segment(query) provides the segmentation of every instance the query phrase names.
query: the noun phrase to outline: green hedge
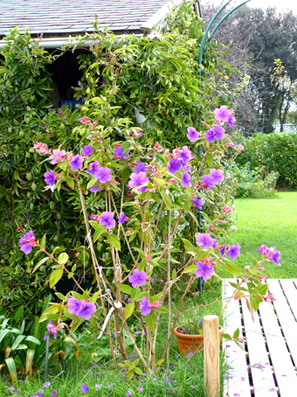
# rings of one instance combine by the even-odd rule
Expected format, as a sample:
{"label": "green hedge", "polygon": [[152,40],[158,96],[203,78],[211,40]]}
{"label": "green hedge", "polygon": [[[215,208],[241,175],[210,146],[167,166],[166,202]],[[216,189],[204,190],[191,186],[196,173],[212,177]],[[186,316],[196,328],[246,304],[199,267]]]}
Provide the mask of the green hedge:
{"label": "green hedge", "polygon": [[297,133],[284,133],[274,133],[268,134],[258,133],[254,136],[245,139],[244,137],[238,135],[234,137],[234,142],[243,144],[244,149],[236,160],[237,164],[242,166],[249,161],[251,170],[253,170],[257,167],[265,167],[266,171],[270,172],[274,171],[279,173],[278,185],[281,186],[297,187]]}

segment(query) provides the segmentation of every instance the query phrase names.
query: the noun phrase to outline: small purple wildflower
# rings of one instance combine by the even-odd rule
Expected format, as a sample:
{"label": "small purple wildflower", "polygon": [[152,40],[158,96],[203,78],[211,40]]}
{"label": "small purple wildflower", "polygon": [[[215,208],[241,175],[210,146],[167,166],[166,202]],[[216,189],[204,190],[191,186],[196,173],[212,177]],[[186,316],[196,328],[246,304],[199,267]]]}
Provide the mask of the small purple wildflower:
{"label": "small purple wildflower", "polygon": [[44,179],[46,183],[47,184],[51,186],[54,186],[54,183],[56,178],[54,172],[51,170],[47,172],[44,175]]}
{"label": "small purple wildflower", "polygon": [[141,331],[136,330],[135,333],[135,335],[141,334],[143,332]]}
{"label": "small purple wildflower", "polygon": [[207,250],[213,245],[214,241],[214,240],[209,233],[204,233],[206,234],[199,233],[197,237],[196,238],[198,247],[199,246],[203,246],[203,248]]}
{"label": "small purple wildflower", "polygon": [[99,222],[101,226],[106,226],[107,229],[111,229],[111,228],[115,227],[115,220],[113,219],[114,215],[114,213],[112,212],[103,212],[100,217]]}
{"label": "small purple wildflower", "polygon": [[233,260],[237,258],[240,254],[240,248],[241,248],[239,244],[235,244],[237,245],[231,245],[227,252],[227,255],[231,257],[232,260],[233,258]]}
{"label": "small purple wildflower", "polygon": [[89,320],[91,318],[91,314],[96,312],[96,305],[92,302],[82,301],[81,304],[81,309],[77,315],[80,318],[84,316],[85,318],[85,320]]}
{"label": "small purple wildflower", "polygon": [[135,188],[139,187],[148,183],[148,179],[146,177],[146,173],[144,172],[139,172],[138,174],[134,173],[133,172],[130,176],[130,180],[128,186],[131,188]]}
{"label": "small purple wildflower", "polygon": [[69,162],[69,164],[72,170],[75,171],[73,170],[78,170],[82,168],[84,159],[82,156],[78,155],[76,155],[73,159],[73,160]]}
{"label": "small purple wildflower", "polygon": [[168,170],[169,172],[174,173],[180,170],[181,168],[181,161],[177,159],[171,159],[169,163]]}
{"label": "small purple wildflower", "polygon": [[141,392],[145,390],[144,389],[143,387],[136,387],[137,390]]}
{"label": "small purple wildflower", "polygon": [[99,172],[100,168],[99,165],[100,165],[98,161],[96,161],[88,165],[90,166],[89,171],[90,172],[95,176],[95,174]]}
{"label": "small purple wildflower", "polygon": [[218,184],[220,182],[224,180],[224,174],[222,170],[218,169],[211,169],[209,176],[212,178],[214,184]]}
{"label": "small purple wildflower", "polygon": [[121,224],[125,222],[127,218],[125,214],[123,213],[125,212],[121,212],[120,216],[118,220],[118,223]]}
{"label": "small purple wildflower", "polygon": [[228,250],[229,246],[230,245],[226,244],[224,245],[219,248],[221,256],[225,256],[226,254],[226,247]]}
{"label": "small purple wildflower", "polygon": [[131,396],[133,391],[131,388],[129,388],[126,394],[126,396]]}
{"label": "small purple wildflower", "polygon": [[51,382],[46,382],[41,386],[44,388],[49,387],[51,384]]}
{"label": "small purple wildflower", "polygon": [[81,386],[81,392],[83,393],[87,393],[89,389],[87,385],[83,383]]}
{"label": "small purple wildflower", "polygon": [[196,264],[198,268],[198,269],[194,271],[195,275],[199,278],[199,277],[203,277],[203,280],[207,280],[211,278],[211,274],[215,272],[214,271],[213,267],[210,267],[204,264],[203,262],[199,261]]}
{"label": "small purple wildflower", "polygon": [[115,154],[116,158],[123,158],[127,160],[128,160],[129,156],[129,153],[127,156],[125,153],[123,149],[123,148],[116,147],[115,150]]}
{"label": "small purple wildflower", "polygon": [[192,127],[188,127],[187,130],[188,132],[187,136],[190,141],[191,142],[195,142],[200,136],[198,132],[197,132],[195,128]]}
{"label": "small purple wildflower", "polygon": [[67,303],[69,307],[69,309],[68,310],[70,314],[73,314],[78,315],[81,309],[81,301],[76,298],[72,298],[68,299]]}
{"label": "small purple wildflower", "polygon": [[96,183],[90,187],[90,191],[93,193],[100,192],[101,190],[98,183]]}
{"label": "small purple wildflower", "polygon": [[209,175],[203,175],[202,178],[202,183],[206,184],[208,188],[212,190],[215,184],[212,177]]}
{"label": "small purple wildflower", "polygon": [[145,316],[151,312],[150,304],[150,300],[144,296],[141,300],[141,302],[139,304],[141,311],[142,315]]}
{"label": "small purple wildflower", "polygon": [[97,171],[92,174],[95,176],[95,177],[101,184],[104,183],[108,182],[112,180],[111,169],[110,169],[106,167],[99,167]]}
{"label": "small purple wildflower", "polygon": [[215,117],[216,121],[220,123],[221,122],[228,122],[230,117],[232,114],[230,110],[228,109],[226,105],[224,105],[219,108],[215,109],[214,114],[215,112]]}
{"label": "small purple wildflower", "polygon": [[57,393],[56,391],[52,391],[51,394],[52,397],[54,397],[58,394]]}
{"label": "small purple wildflower", "polygon": [[134,169],[134,173],[139,174],[141,172],[145,172],[146,174],[147,169],[146,165],[144,163],[140,162],[139,162],[137,166]]}
{"label": "small purple wildflower", "polygon": [[191,158],[192,157],[192,153],[191,152],[188,148],[188,146],[183,146],[182,149],[181,153],[179,155],[180,160],[181,159],[183,167],[184,166],[186,166]]}
{"label": "small purple wildflower", "polygon": [[85,156],[90,156],[93,152],[93,147],[90,145],[85,145],[83,149],[82,150],[82,154]]}
{"label": "small purple wildflower", "polygon": [[280,262],[279,261],[280,255],[281,255],[279,251],[276,251],[272,253],[270,257],[270,258],[276,265],[280,266]]}
{"label": "small purple wildflower", "polygon": [[199,209],[202,210],[202,199],[201,199],[196,196],[195,196],[193,200],[193,204]]}
{"label": "small purple wildflower", "polygon": [[181,185],[184,187],[186,187],[190,185],[191,177],[191,176],[188,172],[184,172],[182,175],[181,180]]}
{"label": "small purple wildflower", "polygon": [[218,125],[214,125],[211,129],[206,132],[205,136],[208,142],[210,143],[214,141],[215,139],[217,140],[221,139],[220,140],[224,139],[224,135],[225,129],[222,127]]}
{"label": "small purple wildflower", "polygon": [[29,232],[23,235],[19,242],[20,246],[20,250],[27,254],[31,253],[32,249],[32,247],[36,244],[36,240],[34,236],[34,232],[33,231],[29,231]]}
{"label": "small purple wildflower", "polygon": [[232,128],[235,120],[234,119],[232,114],[231,114],[228,119],[228,124],[229,128]]}
{"label": "small purple wildflower", "polygon": [[128,280],[129,278],[129,281],[132,285],[133,288],[135,288],[141,285],[142,286],[146,284],[147,275],[145,271],[141,271],[141,272],[137,269],[135,269],[133,273],[134,274],[129,275]]}
{"label": "small purple wildflower", "polygon": [[66,151],[64,150],[60,151],[59,149],[54,149],[56,150],[53,150],[51,157],[50,155],[51,164],[53,164],[54,165],[58,163],[63,162],[66,160]]}

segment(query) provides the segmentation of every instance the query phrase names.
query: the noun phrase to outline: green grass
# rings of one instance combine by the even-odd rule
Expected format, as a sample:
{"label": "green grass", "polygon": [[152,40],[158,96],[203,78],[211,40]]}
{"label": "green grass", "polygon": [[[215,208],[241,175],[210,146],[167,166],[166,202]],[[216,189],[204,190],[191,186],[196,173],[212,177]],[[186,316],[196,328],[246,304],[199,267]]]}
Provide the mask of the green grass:
{"label": "green grass", "polygon": [[269,270],[274,278],[297,278],[297,192],[293,191],[291,192],[278,192],[276,198],[264,199],[239,199],[235,200],[235,210],[232,216],[234,224],[239,230],[231,232],[227,242],[230,244],[240,243],[241,247],[241,256],[235,260],[235,264],[242,267],[252,264],[253,260],[245,253],[248,252],[259,260],[260,258],[258,248],[262,243],[269,247],[274,246],[281,252],[281,268],[274,264],[265,262]]}

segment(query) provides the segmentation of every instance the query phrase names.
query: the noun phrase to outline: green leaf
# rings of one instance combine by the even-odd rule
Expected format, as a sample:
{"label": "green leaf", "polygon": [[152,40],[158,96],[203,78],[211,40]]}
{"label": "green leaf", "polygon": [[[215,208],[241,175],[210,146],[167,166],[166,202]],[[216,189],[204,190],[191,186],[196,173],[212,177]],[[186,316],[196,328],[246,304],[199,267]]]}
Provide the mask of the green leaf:
{"label": "green leaf", "polygon": [[18,335],[13,344],[11,348],[12,350],[12,351],[17,349],[20,344],[26,337],[25,335]]}
{"label": "green leaf", "polygon": [[132,289],[133,288],[129,286],[124,284],[120,284],[122,285],[117,285],[118,288],[123,292],[127,294],[131,295]]}
{"label": "green leaf", "polygon": [[232,337],[228,334],[224,334],[226,333],[222,334],[222,336],[223,338],[228,340],[231,341],[232,341]]}
{"label": "green leaf", "polygon": [[175,279],[177,275],[177,273],[175,269],[174,269],[172,273],[172,279]]}
{"label": "green leaf", "polygon": [[126,305],[124,313],[125,314],[125,318],[127,319],[132,315],[134,311],[135,305],[134,303],[130,303]]}
{"label": "green leaf", "polygon": [[49,281],[50,283],[50,288],[54,288],[53,287],[61,278],[63,274],[63,269],[61,268],[57,268],[59,269],[55,269],[50,275]]}
{"label": "green leaf", "polygon": [[58,292],[56,293],[55,293],[58,298],[63,301],[66,301],[66,297],[62,294]]}
{"label": "green leaf", "polygon": [[95,243],[106,230],[104,229],[106,228],[101,227],[103,228],[98,228],[95,232],[93,236],[93,242]]}
{"label": "green leaf", "polygon": [[188,253],[194,256],[199,253],[198,249],[191,243],[186,239],[182,239],[184,243],[185,248]]}
{"label": "green leaf", "polygon": [[61,253],[58,258],[58,263],[59,261],[60,265],[62,265],[66,264],[69,259],[69,257],[67,253]]}
{"label": "green leaf", "polygon": [[255,312],[258,310],[259,306],[259,305],[263,300],[264,299],[258,296],[250,296],[250,302],[252,307]]}
{"label": "green leaf", "polygon": [[225,262],[224,265],[227,271],[233,275],[235,275],[237,277],[241,275],[242,271],[235,265],[234,264]]}
{"label": "green leaf", "polygon": [[44,263],[51,258],[47,257],[44,257],[46,258],[41,259],[34,268],[32,274]]}
{"label": "green leaf", "polygon": [[40,242],[40,246],[45,249],[46,245],[46,233],[42,238]]}
{"label": "green leaf", "polygon": [[157,366],[163,365],[161,364],[166,360],[164,359],[160,359],[159,361],[158,359]]}
{"label": "green leaf", "polygon": [[160,190],[160,193],[163,199],[166,206],[170,211],[171,209],[171,202],[170,198],[164,190]]}
{"label": "green leaf", "polygon": [[6,364],[10,374],[14,388],[15,387],[18,385],[17,376],[16,365],[14,359],[10,357],[10,358],[5,359]]}
{"label": "green leaf", "polygon": [[268,284],[261,284],[259,285],[255,288],[258,292],[260,295],[265,296],[267,292],[268,288]]}
{"label": "green leaf", "polygon": [[239,328],[237,328],[234,333],[233,336],[234,339],[238,338],[240,333],[240,332]]}
{"label": "green leaf", "polygon": [[154,312],[152,312],[150,313],[149,314],[145,316],[145,320],[148,326],[153,333],[155,330],[156,316]]}
{"label": "green leaf", "polygon": [[66,176],[65,180],[69,187],[73,190],[74,190],[74,182],[73,178],[67,177]]}
{"label": "green leaf", "polygon": [[142,293],[141,292],[140,288],[134,288],[132,289],[131,298],[132,302],[136,300],[137,300],[138,296]]}
{"label": "green leaf", "polygon": [[169,310],[163,306],[158,307],[160,308],[154,309],[159,313],[165,313],[165,314],[169,313]]}
{"label": "green leaf", "polygon": [[115,248],[120,251],[121,249],[120,241],[119,240],[116,235],[112,234],[111,235],[107,235],[107,239],[110,244]]}
{"label": "green leaf", "polygon": [[199,268],[195,265],[192,265],[190,266],[183,271],[183,273],[191,273],[198,269]]}
{"label": "green leaf", "polygon": [[135,373],[139,375],[143,375],[143,371],[138,367],[135,367],[134,370]]}
{"label": "green leaf", "polygon": [[25,340],[26,341],[34,343],[38,345],[42,344],[41,343],[38,339],[33,336],[27,336]]}

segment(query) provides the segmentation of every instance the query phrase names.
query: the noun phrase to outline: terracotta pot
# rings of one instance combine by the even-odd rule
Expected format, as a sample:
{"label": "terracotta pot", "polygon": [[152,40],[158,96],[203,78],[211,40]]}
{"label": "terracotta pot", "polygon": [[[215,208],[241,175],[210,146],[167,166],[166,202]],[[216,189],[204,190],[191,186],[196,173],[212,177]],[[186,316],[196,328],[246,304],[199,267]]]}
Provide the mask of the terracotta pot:
{"label": "terracotta pot", "polygon": [[[185,334],[178,332],[183,327],[181,326],[174,328],[174,333],[176,336],[178,344],[178,348],[179,350],[182,354],[186,354],[190,352],[194,352],[201,347],[202,349],[203,343],[203,336],[201,335],[197,335]],[[223,332],[223,328],[219,325],[219,334],[221,338],[221,336]]]}

